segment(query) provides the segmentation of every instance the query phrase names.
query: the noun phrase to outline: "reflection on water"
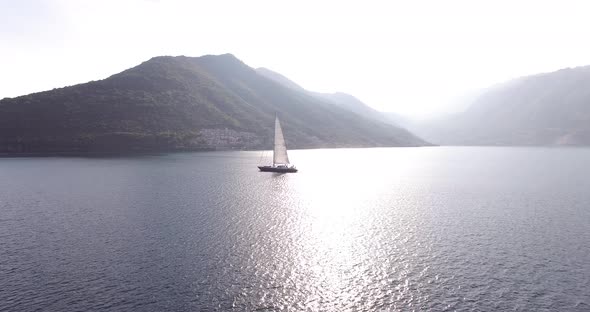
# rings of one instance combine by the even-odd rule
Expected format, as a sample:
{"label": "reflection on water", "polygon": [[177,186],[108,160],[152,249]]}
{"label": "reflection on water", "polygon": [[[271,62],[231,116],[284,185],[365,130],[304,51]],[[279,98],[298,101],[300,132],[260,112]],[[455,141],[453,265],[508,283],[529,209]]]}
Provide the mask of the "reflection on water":
{"label": "reflection on water", "polygon": [[256,172],[260,152],[191,153],[131,158],[34,158],[0,159],[0,275],[0,310],[94,310],[117,311],[209,310],[290,310],[334,311],[483,310],[588,311],[589,307],[590,255],[590,209],[590,150],[580,149],[473,148],[396,148],[388,149],[348,149],[291,151],[290,158],[301,170],[294,175]]}

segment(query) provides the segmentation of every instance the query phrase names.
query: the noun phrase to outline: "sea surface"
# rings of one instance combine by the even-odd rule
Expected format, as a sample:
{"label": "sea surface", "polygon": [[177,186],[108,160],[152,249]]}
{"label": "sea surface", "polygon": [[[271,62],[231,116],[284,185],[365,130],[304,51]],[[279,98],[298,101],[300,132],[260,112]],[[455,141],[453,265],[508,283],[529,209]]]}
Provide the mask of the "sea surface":
{"label": "sea surface", "polygon": [[268,152],[210,152],[103,158],[0,158],[0,311],[590,311],[590,148],[423,147],[403,148],[292,150],[289,156],[301,171],[294,174],[259,173],[255,165],[268,162]]}

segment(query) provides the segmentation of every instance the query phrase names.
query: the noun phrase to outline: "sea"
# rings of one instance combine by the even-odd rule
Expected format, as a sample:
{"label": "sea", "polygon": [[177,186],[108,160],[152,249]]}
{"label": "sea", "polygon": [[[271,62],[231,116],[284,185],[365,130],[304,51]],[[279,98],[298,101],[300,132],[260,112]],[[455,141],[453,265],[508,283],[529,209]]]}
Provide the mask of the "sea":
{"label": "sea", "polygon": [[0,158],[0,311],[590,311],[590,148],[474,147],[423,147],[407,148],[289,150],[290,159],[300,172],[284,174],[258,172],[257,165],[270,163],[270,152],[226,151],[103,157],[36,157]]}

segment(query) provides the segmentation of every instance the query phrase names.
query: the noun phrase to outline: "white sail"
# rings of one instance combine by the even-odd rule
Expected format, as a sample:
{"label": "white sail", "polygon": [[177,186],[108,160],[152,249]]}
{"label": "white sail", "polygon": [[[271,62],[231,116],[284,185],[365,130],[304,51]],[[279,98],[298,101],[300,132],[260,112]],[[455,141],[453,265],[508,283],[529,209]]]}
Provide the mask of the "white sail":
{"label": "white sail", "polygon": [[274,145],[273,164],[289,164],[289,160],[288,158],[286,144],[283,135],[282,129],[277,115],[275,119],[275,130]]}

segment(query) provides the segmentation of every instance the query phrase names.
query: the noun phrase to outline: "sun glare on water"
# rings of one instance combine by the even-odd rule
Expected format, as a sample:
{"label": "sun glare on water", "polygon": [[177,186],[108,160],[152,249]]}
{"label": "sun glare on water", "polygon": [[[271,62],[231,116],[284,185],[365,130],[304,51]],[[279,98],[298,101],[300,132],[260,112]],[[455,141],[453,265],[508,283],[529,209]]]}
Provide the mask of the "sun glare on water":
{"label": "sun glare on water", "polygon": [[[404,160],[412,157],[408,150],[397,155],[389,153],[376,153],[374,158],[367,164],[366,151],[362,152],[364,157],[360,157],[360,152],[353,149],[347,155],[346,159],[333,159],[333,155],[344,155],[337,150],[318,150],[311,155],[311,159],[298,157],[297,151],[291,152],[293,161],[300,169],[300,173],[276,177],[282,180],[281,186],[290,189],[291,196],[285,196],[285,206],[290,207],[294,224],[290,225],[294,243],[293,250],[293,269],[308,288],[302,292],[307,294],[305,306],[319,308],[330,302],[334,308],[349,306],[363,306],[370,307],[380,300],[379,296],[383,296],[382,287],[388,287],[395,281],[383,274],[382,285],[374,285],[374,277],[383,273],[389,261],[380,247],[387,238],[379,236],[379,228],[386,225],[372,217],[376,210],[386,209],[381,203],[394,192],[399,181],[391,180],[399,176],[408,176],[402,172],[421,171]],[[392,170],[403,174],[397,175],[387,174]],[[372,291],[381,294],[372,298]],[[395,285],[391,285],[391,291],[395,291]]]}

